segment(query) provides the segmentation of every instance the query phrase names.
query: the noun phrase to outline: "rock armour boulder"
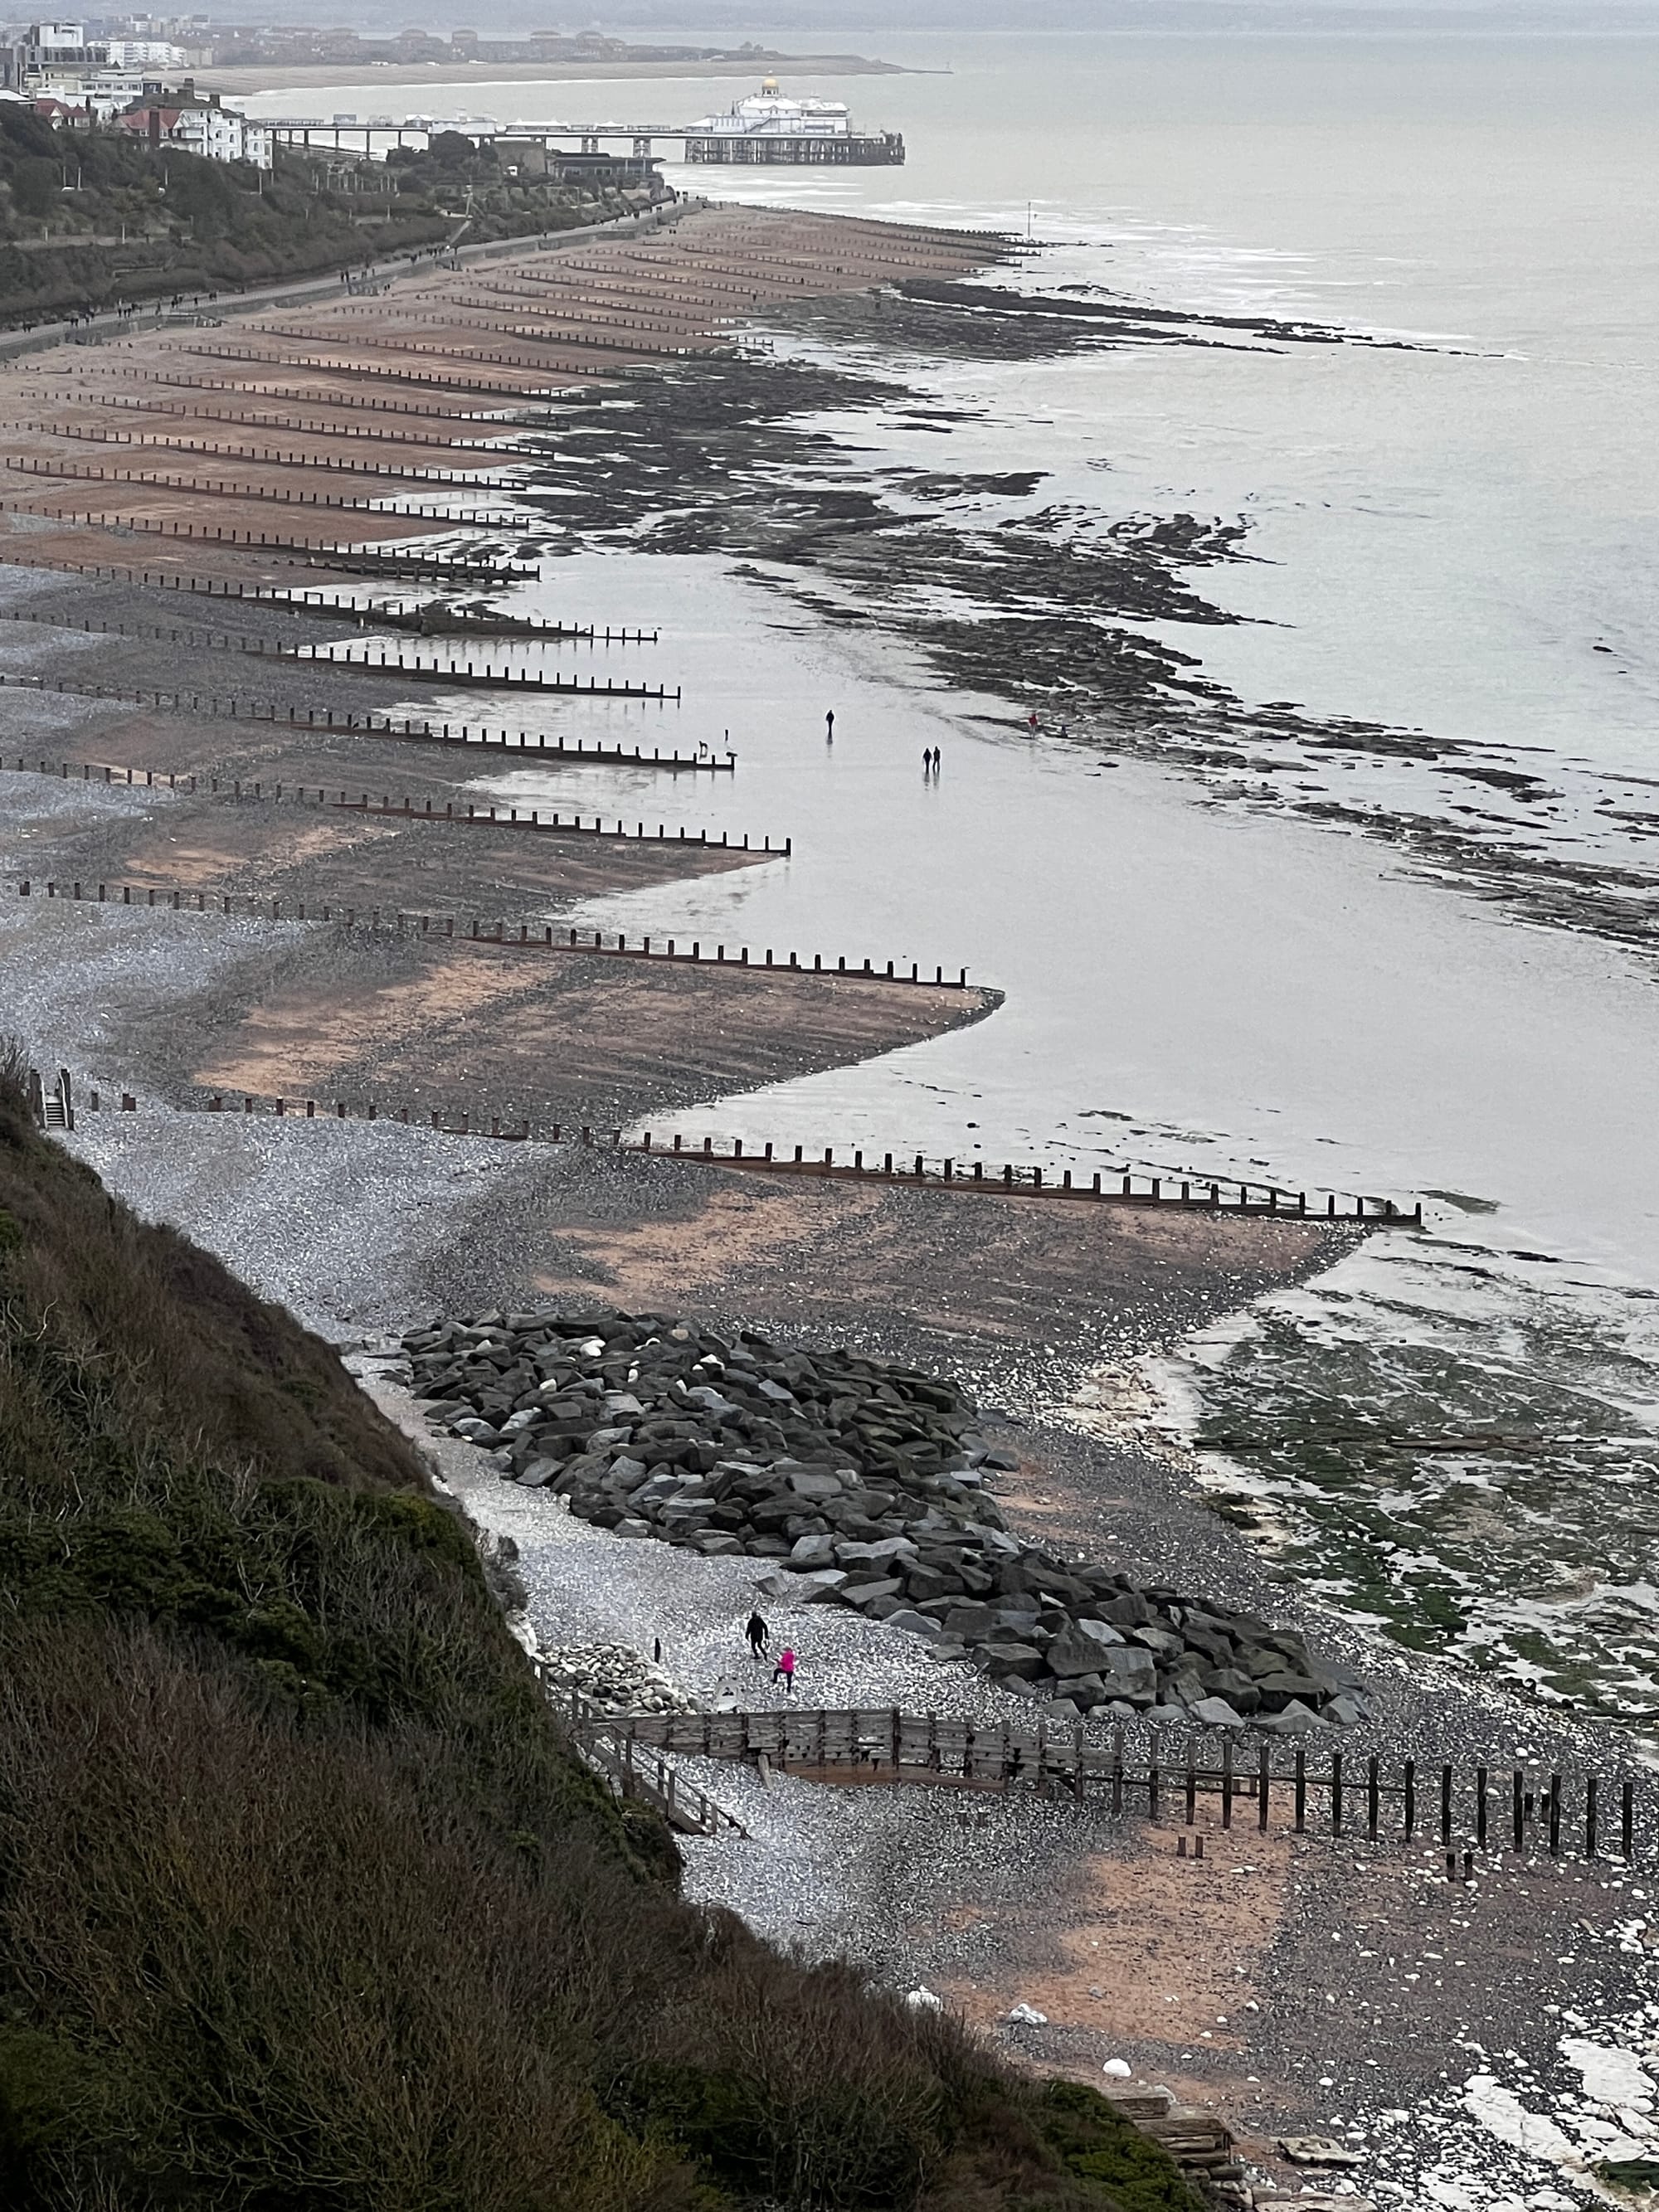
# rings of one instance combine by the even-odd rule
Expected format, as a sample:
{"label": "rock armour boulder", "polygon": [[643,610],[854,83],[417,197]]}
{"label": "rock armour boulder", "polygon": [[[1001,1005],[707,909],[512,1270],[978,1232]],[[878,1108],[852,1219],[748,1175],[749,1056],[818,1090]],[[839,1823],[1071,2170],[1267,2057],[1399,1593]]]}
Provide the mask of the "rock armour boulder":
{"label": "rock armour boulder", "polygon": [[750,1556],[816,1581],[802,1592],[939,1641],[1059,1715],[1186,1712],[1202,1723],[1290,1733],[1311,1724],[1342,1725],[1364,1711],[1355,1678],[1314,1660],[1299,1634],[1096,1566],[1062,1561],[1012,1535],[983,1485],[986,1471],[1012,1463],[978,1432],[973,1402],[945,1380],[841,1350],[806,1352],[744,1330],[725,1335],[678,1316],[598,1309],[578,1314],[495,1312],[412,1333],[402,1341],[434,1425],[493,1452],[505,1479],[566,1498],[573,1515],[630,1537],[652,1536],[708,1557]]}

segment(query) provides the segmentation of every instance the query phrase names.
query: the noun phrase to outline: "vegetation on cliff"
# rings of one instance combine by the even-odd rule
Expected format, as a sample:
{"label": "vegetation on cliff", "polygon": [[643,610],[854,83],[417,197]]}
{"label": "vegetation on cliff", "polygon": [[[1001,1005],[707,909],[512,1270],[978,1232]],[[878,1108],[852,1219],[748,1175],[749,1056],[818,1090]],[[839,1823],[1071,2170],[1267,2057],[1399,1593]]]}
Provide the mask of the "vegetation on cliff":
{"label": "vegetation on cliff", "polygon": [[17,2212],[220,2208],[271,2212],[697,2212],[745,2203],[969,2212],[1192,2212],[1175,2170],[1088,2089],[1018,2082],[945,2017],[909,2011],[848,1966],[805,1966],[678,1895],[673,1846],[654,1820],[621,1811],[573,1756],[492,1596],[465,1524],[433,1492],[414,1452],[356,1389],[329,1349],[174,1231],[141,1224],[65,1151],[33,1130],[15,1066],[0,1073],[0,2201]]}
{"label": "vegetation on cliff", "polygon": [[0,107],[0,325],[28,325],[128,303],[225,291],[325,272],[461,238],[467,243],[560,230],[627,210],[617,191],[519,178],[459,134],[443,134],[413,164],[388,165],[320,148],[313,157],[279,149],[274,172],[210,161],[112,125],[56,128],[25,107]]}

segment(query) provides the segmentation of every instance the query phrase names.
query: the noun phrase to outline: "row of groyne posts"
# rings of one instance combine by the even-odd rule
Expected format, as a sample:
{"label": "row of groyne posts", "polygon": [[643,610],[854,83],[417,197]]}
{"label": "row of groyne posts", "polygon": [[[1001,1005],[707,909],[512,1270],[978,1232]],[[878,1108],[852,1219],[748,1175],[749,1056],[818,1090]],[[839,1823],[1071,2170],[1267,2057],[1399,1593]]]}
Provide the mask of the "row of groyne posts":
{"label": "row of groyne posts", "polygon": [[1103,1732],[1083,1724],[988,1723],[890,1709],[607,1716],[608,1741],[632,1743],[635,1759],[677,1754],[729,1760],[824,1779],[842,1776],[998,1792],[1024,1786],[1051,1798],[1106,1805],[1112,1815],[1196,1828],[1200,1798],[1213,1810],[1221,1832],[1243,1826],[1267,1834],[1275,1818],[1293,1834],[1443,1849],[1449,1878],[1469,1878],[1477,1857],[1508,1852],[1532,1859],[1634,1862],[1653,1856],[1645,1802],[1633,1777],[1546,1771],[1522,1760],[1458,1763],[1328,1747],[1236,1741],[1231,1732],[1194,1732],[1177,1744],[1150,1728],[1133,1747],[1124,1723]]}
{"label": "row of groyne posts", "polygon": [[[395,720],[386,714],[290,707],[285,710],[239,695],[150,690],[131,691],[94,684],[9,672],[0,679],[10,688],[105,700],[181,714],[187,710],[216,717],[432,740],[439,735],[429,720]],[[538,677],[531,682],[490,673],[474,674],[474,665],[381,664],[273,648],[271,657],[285,662],[285,672],[337,670],[349,673],[400,674],[422,681],[474,688],[655,703],[660,707],[680,703],[681,690],[590,677],[586,683],[577,677]],[[537,733],[517,732],[520,747],[533,750],[538,742]],[[498,743],[509,744],[509,732],[503,728]],[[446,723],[441,741],[453,743]]]}
{"label": "row of groyne posts", "polygon": [[[128,624],[8,610],[3,620],[91,635],[137,638],[284,662],[295,668],[405,676],[457,688],[568,693],[679,702],[682,690],[590,678],[585,686],[575,678],[550,678],[523,668],[517,671],[448,659],[407,659],[380,647],[376,658],[368,648],[295,646],[248,634],[186,630],[153,624]],[[457,624],[514,644],[544,644],[550,632],[485,632],[482,624]],[[396,626],[396,617],[359,610],[359,626]],[[596,632],[558,632],[559,642],[596,643]],[[623,642],[623,633],[605,630],[604,643]],[[290,601],[286,605],[314,612],[314,605]]]}
{"label": "row of groyne posts", "polygon": [[[1369,1230],[1422,1226],[1422,1207],[1370,1195],[1327,1194],[1322,1209],[1306,1194],[1257,1183],[1226,1183],[1111,1171],[1093,1174],[1085,1183],[1067,1170],[1057,1179],[1039,1164],[1004,1164],[999,1171],[927,1156],[884,1153],[879,1167],[855,1150],[850,1162],[836,1163],[833,1148],[756,1146],[737,1138],[720,1152],[711,1137],[693,1146],[677,1135],[666,1147],[654,1142],[651,1131],[632,1139],[623,1132],[559,1121],[537,1125],[528,1117],[475,1116],[470,1111],[256,1094],[208,1092],[199,1103],[182,1110],[337,1124],[348,1121],[421,1127],[445,1136],[578,1146],[613,1154],[738,1170],[981,1194],[1158,1207],[1281,1219],[1341,1221]],[[103,1111],[103,1091],[88,1085],[82,1099],[85,1111]],[[137,1112],[137,1096],[122,1091],[118,1111]]]}

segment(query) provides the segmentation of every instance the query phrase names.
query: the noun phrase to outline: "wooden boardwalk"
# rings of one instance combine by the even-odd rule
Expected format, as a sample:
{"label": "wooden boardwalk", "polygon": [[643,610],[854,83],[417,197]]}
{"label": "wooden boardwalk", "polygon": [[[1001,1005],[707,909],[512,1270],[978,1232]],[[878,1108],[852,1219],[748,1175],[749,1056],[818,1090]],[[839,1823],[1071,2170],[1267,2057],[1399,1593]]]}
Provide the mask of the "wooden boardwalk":
{"label": "wooden boardwalk", "polygon": [[650,1804],[677,1832],[712,1837],[735,1836],[747,1839],[748,1832],[741,1822],[696,1785],[679,1775],[668,1760],[635,1738],[633,1721],[605,1712],[573,1686],[551,1676],[542,1661],[532,1656],[532,1667],[549,1698],[568,1726],[580,1757],[620,1800]]}
{"label": "wooden boardwalk", "polygon": [[1164,1763],[1157,1748],[1133,1753],[1121,1723],[1108,1730],[973,1721],[884,1709],[807,1710],[633,1717],[622,1724],[642,1747],[708,1758],[766,1762],[778,1771],[985,1790],[1024,1786],[1082,1802],[1104,1800],[1112,1814],[1196,1823],[1198,1799],[1218,1800],[1221,1828],[1248,1822],[1267,1833],[1275,1813],[1293,1832],[1406,1843],[1437,1841],[1446,1849],[1632,1862],[1638,1857],[1638,1786],[1633,1778],[1572,1775],[1525,1767],[1423,1762],[1318,1743],[1237,1745],[1227,1733],[1189,1735]]}

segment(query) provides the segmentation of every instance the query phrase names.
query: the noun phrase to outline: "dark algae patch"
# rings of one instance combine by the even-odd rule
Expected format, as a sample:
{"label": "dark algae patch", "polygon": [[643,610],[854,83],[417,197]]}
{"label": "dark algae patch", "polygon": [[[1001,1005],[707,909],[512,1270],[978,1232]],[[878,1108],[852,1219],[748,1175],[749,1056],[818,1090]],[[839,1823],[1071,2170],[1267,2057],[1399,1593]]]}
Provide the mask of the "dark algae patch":
{"label": "dark algae patch", "polygon": [[[15,1065],[0,1071],[0,2201],[12,2212],[220,2208],[262,2212],[702,2212],[749,2204],[978,2212],[1133,2212],[1186,2199],[1147,2195],[1139,2166],[1095,2166],[1054,2134],[1047,2089],[1010,2075],[957,2024],[905,2006],[846,1966],[807,1966],[760,1943],[733,1917],[683,1901],[673,1844],[653,1816],[622,1812],[572,1754],[504,1621],[465,1523],[432,1491],[419,1458],[355,1388],[330,1350],[173,1230],[141,1224],[77,1162],[33,1129]],[[1174,2168],[1150,2148],[1139,2154],[1174,2189]]]}
{"label": "dark algae patch", "polygon": [[1659,1712],[1659,1650],[1649,1597],[1659,1523],[1653,1504],[1659,1445],[1646,1413],[1648,1369],[1619,1305],[1602,1316],[1570,1311],[1535,1285],[1513,1285],[1493,1313],[1418,1311],[1400,1281],[1393,1338],[1345,1323],[1338,1299],[1320,1314],[1268,1307],[1224,1361],[1204,1370],[1197,1447],[1222,1454],[1253,1486],[1233,1498],[1242,1516],[1276,1522],[1275,1557],[1327,1596],[1409,1649],[1445,1654],[1529,1684],[1545,1698],[1650,1723]]}
{"label": "dark algae patch", "polygon": [[[1211,676],[1179,636],[1239,623],[1206,574],[1258,559],[1244,515],[1126,511],[1112,503],[1112,426],[1102,424],[1099,498],[1061,499],[1041,473],[948,467],[957,428],[983,431],[994,416],[989,403],[934,404],[936,372],[1174,347],[1290,356],[1314,349],[1425,349],[1325,325],[1161,308],[1107,294],[915,278],[889,288],[829,295],[768,310],[777,349],[684,362],[597,405],[562,404],[557,434],[524,438],[549,530],[546,546],[726,555],[744,575],[836,625],[882,632],[904,643],[945,687],[1006,702],[1011,732],[1035,712],[1043,735],[1182,769],[1220,800],[1282,810],[1401,848],[1416,866],[1531,919],[1650,947],[1654,879],[1629,840],[1587,854],[1560,789],[1498,746],[1273,702],[1250,702]],[[893,465],[878,442],[928,432],[925,465]],[[1363,768],[1393,795],[1353,800],[1337,771]]]}

